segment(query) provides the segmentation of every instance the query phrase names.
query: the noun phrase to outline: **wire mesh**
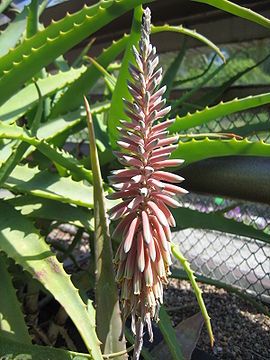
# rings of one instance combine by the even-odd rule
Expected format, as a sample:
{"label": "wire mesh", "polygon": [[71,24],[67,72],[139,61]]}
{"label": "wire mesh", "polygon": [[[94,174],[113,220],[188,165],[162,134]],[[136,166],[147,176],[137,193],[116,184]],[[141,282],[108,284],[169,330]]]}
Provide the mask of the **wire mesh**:
{"label": "wire mesh", "polygon": [[[185,257],[190,261],[192,269],[197,273],[204,276],[236,286],[252,294],[257,296],[262,300],[269,301],[270,295],[270,264],[269,260],[270,256],[270,246],[261,241],[232,234],[201,229],[189,228],[175,233],[174,232],[173,241],[180,244],[181,250]],[[204,196],[194,194],[188,194],[181,198],[182,206],[205,213],[209,213],[217,211],[224,211],[224,216],[254,227],[270,234],[270,210],[268,206],[259,204],[249,203],[239,203],[232,201],[224,200],[222,205],[216,203],[216,197]],[[225,210],[229,207],[229,211]]]}
{"label": "wire mesh", "polygon": [[[262,300],[270,302],[270,246],[262,241],[227,233],[198,229],[189,228],[176,233],[174,233],[174,241],[180,244],[184,256],[189,260],[194,271],[201,275],[236,286],[256,296]],[[223,211],[225,217],[252,226],[256,229],[263,231],[267,234],[270,234],[270,206],[254,203],[232,201],[209,196],[204,196],[192,193],[180,198],[182,202],[182,206],[205,213],[209,213],[217,211]],[[262,107],[255,111],[250,111],[237,113],[229,115],[188,131],[194,133],[233,131],[237,134],[239,129],[253,125],[260,125],[266,131],[251,133],[247,137],[249,140],[256,141],[262,140],[266,143],[270,143],[270,134],[267,130],[267,121],[269,118],[269,112],[267,108]]]}
{"label": "wire mesh", "polygon": [[192,129],[192,132],[198,133],[209,132],[230,132],[241,135],[245,137],[251,141],[257,141],[261,140],[266,143],[270,143],[269,120],[269,111],[267,107],[262,107],[258,110],[248,111],[231,114],[220,118],[205,124],[203,126]]}

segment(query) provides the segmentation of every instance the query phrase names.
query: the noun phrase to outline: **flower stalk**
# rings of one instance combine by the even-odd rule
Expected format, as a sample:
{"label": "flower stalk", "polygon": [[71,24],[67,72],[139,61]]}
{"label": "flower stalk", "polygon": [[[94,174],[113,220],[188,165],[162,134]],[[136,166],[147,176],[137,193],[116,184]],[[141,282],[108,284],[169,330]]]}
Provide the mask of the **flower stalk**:
{"label": "flower stalk", "polygon": [[109,199],[122,199],[123,201],[110,210],[110,219],[115,220],[121,219],[114,232],[113,237],[121,236],[122,240],[115,257],[115,263],[117,271],[116,278],[120,288],[121,296],[123,323],[131,314],[132,322],[131,326],[133,332],[136,336],[135,340],[134,359],[138,359],[142,346],[143,327],[146,324],[151,342],[153,338],[151,320],[158,320],[159,307],[163,302],[163,284],[168,284],[169,267],[171,263],[170,243],[171,235],[170,227],[175,225],[175,221],[168,207],[176,207],[180,205],[174,195],[187,194],[186,190],[173,184],[184,181],[183,177],[161,170],[165,167],[180,166],[184,161],[180,159],[170,159],[171,152],[177,148],[178,136],[169,136],[167,129],[175,120],[167,120],[157,123],[165,117],[170,110],[170,106],[164,107],[166,100],[161,97],[166,90],[166,86],[158,88],[162,78],[162,69],[158,67],[159,59],[156,53],[156,48],[150,44],[151,18],[150,11],[148,7],[144,12],[144,18],[138,50],[134,45],[133,50],[135,64],[129,64],[129,71],[133,81],[128,81],[128,89],[133,98],[133,102],[123,99],[125,106],[124,110],[130,121],[120,120],[121,126],[117,128],[120,135],[117,143],[121,150],[114,152],[120,163],[126,167],[113,172],[109,179],[117,191],[109,195]]}

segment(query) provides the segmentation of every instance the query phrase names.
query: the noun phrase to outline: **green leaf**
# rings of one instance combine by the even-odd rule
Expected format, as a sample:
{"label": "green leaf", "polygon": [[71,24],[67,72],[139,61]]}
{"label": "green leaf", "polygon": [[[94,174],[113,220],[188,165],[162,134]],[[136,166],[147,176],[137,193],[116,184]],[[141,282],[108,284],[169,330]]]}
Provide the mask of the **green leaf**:
{"label": "green leaf", "polygon": [[111,93],[113,93],[115,89],[116,84],[116,80],[114,76],[109,73],[108,72],[105,68],[92,58],[90,56],[89,58],[92,63],[100,72],[103,76],[106,83]]}
{"label": "green leaf", "polygon": [[76,176],[80,179],[84,179],[91,183],[92,176],[92,172],[82,167],[78,161],[74,157],[67,153],[61,150],[54,148],[50,145],[43,139],[40,140],[32,136],[25,128],[19,127],[15,125],[7,125],[1,122],[0,123],[0,138],[5,138],[21,140],[35,147],[42,153],[54,162],[55,162],[67,169],[70,170],[71,174]]}
{"label": "green leaf", "polygon": [[36,82],[34,83],[37,91],[39,100],[35,115],[32,122],[29,127],[30,127],[31,133],[36,136],[38,128],[39,128],[41,121],[43,110],[43,100],[41,92],[39,87],[37,83]]}
{"label": "green leaf", "polygon": [[2,140],[0,144],[0,163],[1,167],[2,165],[12,153],[15,147],[17,146],[18,142],[19,141],[13,140]]}
{"label": "green leaf", "polygon": [[22,166],[18,165],[10,175],[3,186],[7,189],[19,193],[28,194],[53,200],[57,200],[85,207],[93,208],[93,190],[91,186],[83,184],[82,182],[77,182],[67,177],[61,177],[56,173],[52,173],[47,170],[43,171],[39,171],[38,168],[30,168],[26,165]]}
{"label": "green leaf", "polygon": [[11,277],[7,269],[7,264],[5,258],[0,251],[0,269],[1,287],[4,292],[4,296],[0,296],[0,338],[3,337],[7,339],[12,339],[17,341],[20,343],[31,344],[31,340],[25,323],[23,314],[13,286]]}
{"label": "green leaf", "polygon": [[159,320],[158,324],[164,338],[171,352],[172,358],[172,359],[177,360],[185,360],[184,356],[183,355],[177,338],[169,317],[166,311],[163,306],[161,306],[159,314]]}
{"label": "green leaf", "polygon": [[[69,135],[73,135],[86,127],[86,120],[85,122],[86,113],[85,109],[81,108],[77,110],[48,121],[46,123],[42,123],[38,131],[38,138],[45,138],[49,143],[53,143],[57,146],[62,146],[66,139]],[[104,112],[108,110],[110,106],[109,100],[104,102],[97,102],[92,105],[91,109],[92,115],[96,115]]]}
{"label": "green leaf", "polygon": [[42,2],[39,7],[38,14],[39,18],[41,16],[43,12],[47,7],[48,3],[52,0],[42,0]]}
{"label": "green leaf", "polygon": [[180,207],[182,208],[173,209],[172,212],[177,224],[173,231],[177,231],[189,228],[204,229],[224,232],[258,240],[259,240],[265,243],[270,244],[270,235],[265,232],[261,230],[258,230],[252,226],[230,219],[224,217],[223,214],[214,212],[208,213],[204,213],[194,210],[188,208]]}
{"label": "green leaf", "polygon": [[63,55],[58,56],[54,61],[54,65],[56,66],[56,68],[63,72],[69,71],[70,69],[68,62],[66,61]]}
{"label": "green leaf", "polygon": [[30,78],[60,55],[64,53],[105,25],[134,7],[148,1],[146,0],[114,0],[102,1],[90,7],[85,6],[82,10],[72,15],[68,14],[61,20],[53,23],[45,29],[40,31],[30,39],[26,39],[22,44],[1,58],[0,69],[0,89],[3,89],[0,93],[0,106],[11,96]]}
{"label": "green leaf", "polygon": [[89,51],[96,39],[97,38],[92,38],[87,45],[86,45],[78,56],[74,61],[71,66],[75,68],[80,66],[82,61],[83,57],[88,54]]}
{"label": "green leaf", "polygon": [[[73,83],[67,89],[56,103],[53,108],[50,117],[54,118],[69,111],[77,108],[82,104],[83,100],[83,95],[88,93],[95,84],[101,75],[100,71],[93,65],[90,65],[84,73]],[[113,44],[103,51],[102,54],[95,59],[101,65],[106,68],[120,53],[124,51],[129,37],[128,35],[124,35],[124,37],[117,41],[112,43]]]}
{"label": "green leaf", "polygon": [[90,223],[92,219],[90,216],[90,212],[83,207],[71,205],[70,204],[46,198],[30,195],[22,195],[24,196],[19,196],[5,200],[13,206],[25,216],[34,219],[45,219],[62,223],[70,223],[76,226],[86,228],[84,229],[94,231]]}
{"label": "green leaf", "polygon": [[0,186],[2,187],[4,183],[10,174],[21,160],[24,154],[29,147],[29,145],[25,143],[19,143],[18,146],[15,146],[13,151],[9,157],[5,159],[5,161],[1,164],[0,173]]}
{"label": "green leaf", "polygon": [[246,139],[240,140],[236,140],[235,138],[228,140],[216,139],[218,140],[213,140],[206,138],[202,140],[198,140],[192,139],[191,141],[181,142],[180,140],[178,149],[173,152],[172,158],[181,158],[185,160],[185,166],[196,161],[208,158],[215,157],[235,155],[248,156],[270,156],[270,144],[267,144],[262,141],[252,142]]}
{"label": "green leaf", "polygon": [[100,165],[101,167],[104,161],[104,155],[107,151],[111,151],[111,149],[107,132],[107,127],[106,123],[105,114],[102,114],[98,115],[94,115],[93,118],[94,128],[96,140],[97,149],[98,149],[100,153],[99,158],[100,156]]}
{"label": "green leaf", "polygon": [[255,12],[251,10],[226,0],[191,0],[197,2],[205,3],[237,16],[241,17],[254,22],[269,29],[270,29],[270,20]]}
{"label": "green leaf", "polygon": [[[90,360],[95,360],[97,359],[88,354],[80,353],[57,348],[49,347],[50,346],[29,345],[21,344],[15,341],[7,340],[0,338],[0,359],[3,360]],[[124,354],[121,351],[120,353],[104,354],[102,359],[117,359]]]}
{"label": "green leaf", "polygon": [[231,114],[237,112],[264,105],[270,102],[270,93],[259,94],[261,95],[250,96],[241,99],[235,98],[234,100],[226,102],[222,102],[210,108],[206,107],[203,111],[197,111],[192,114],[188,113],[185,117],[176,117],[176,121],[174,123],[169,129],[172,132],[178,132],[192,128],[209,122],[220,117]]}
{"label": "green leaf", "polygon": [[204,318],[208,333],[210,338],[211,344],[212,348],[213,347],[214,339],[209,315],[208,314],[204,301],[202,297],[202,292],[199,288],[196,282],[196,279],[194,275],[194,271],[190,268],[190,265],[181,252],[179,246],[177,245],[172,244],[171,249],[173,254],[183,267],[188,276],[193,288],[203,316]]}
{"label": "green leaf", "polygon": [[133,54],[132,49],[133,44],[138,44],[141,34],[140,34],[143,11],[142,6],[138,6],[134,11],[131,33],[127,43],[125,53],[122,61],[122,65],[118,75],[116,86],[112,96],[111,105],[109,112],[108,129],[109,138],[112,146],[114,148],[117,146],[116,141],[118,137],[118,132],[116,128],[120,123],[119,122],[120,119],[127,119],[127,115],[123,112],[123,103],[122,98],[129,100],[132,98],[128,90],[127,83],[127,79],[130,78],[128,66],[129,68],[129,62],[134,63],[134,58]]}
{"label": "green leaf", "polygon": [[28,13],[28,11],[27,7],[25,7],[22,12],[18,13],[15,18],[7,27],[2,33],[1,31],[0,42],[0,57],[1,57],[7,53],[11,48],[15,47],[15,46],[26,27],[26,21]]}
{"label": "green leaf", "polygon": [[28,6],[28,13],[26,31],[26,38],[30,38],[36,34],[38,29],[38,0],[31,0],[31,2]]}
{"label": "green leaf", "polygon": [[7,340],[0,337],[0,353],[1,359],[10,360],[35,360],[33,359],[42,360],[90,360],[88,359],[95,360],[91,355],[77,353],[66,350],[53,348],[54,347],[48,347],[36,345],[29,345],[21,344],[16,341]]}
{"label": "green leaf", "polygon": [[151,33],[153,34],[157,32],[167,31],[172,32],[176,32],[180,33],[184,35],[190,36],[202,42],[211,48],[220,56],[224,63],[226,61],[222,53],[218,47],[212,42],[204,36],[196,32],[196,29],[192,30],[185,28],[181,25],[177,26],[171,26],[167,24],[166,25],[160,26],[154,26],[152,25],[151,29]]}
{"label": "green leaf", "polygon": [[[114,275],[113,255],[109,229],[108,215],[106,213],[106,205],[97,150],[93,123],[89,105],[85,97],[85,104],[87,112],[88,128],[90,147],[90,152],[93,176],[94,200],[94,220],[95,226],[94,235],[95,239],[96,279],[95,297],[96,305],[96,313],[97,333],[102,343],[102,349],[104,353],[114,353],[126,350],[125,339],[119,340],[122,326],[118,296]],[[126,357],[124,355],[117,358],[125,360]]]}
{"label": "green leaf", "polygon": [[87,348],[92,356],[96,360],[103,359],[99,348],[99,343],[95,331],[95,320],[91,319],[85,305],[78,294],[78,290],[74,288],[69,276],[65,272],[62,265],[53,254],[43,238],[37,232],[32,223],[6,202],[1,200],[0,203],[1,212],[0,225],[0,248],[26,270],[31,273],[33,277],[37,278],[64,308],[76,326],[84,341]]}
{"label": "green leaf", "polygon": [[[13,123],[31,109],[38,103],[39,98],[38,94],[36,90],[35,84],[30,84],[18,92],[12,97],[2,106],[0,108],[0,117],[2,121],[6,121],[9,123]],[[55,75],[50,75],[44,79],[40,79],[37,81],[37,85],[39,88],[43,98],[51,95],[55,93],[64,87],[71,84],[74,81],[87,69],[84,65],[78,69],[72,69],[68,71],[64,72],[60,72]]]}
{"label": "green leaf", "polygon": [[[12,153],[1,166],[0,171],[0,187],[1,187],[15,167],[21,160],[23,156],[29,147],[30,145],[26,143],[20,142],[14,149]],[[39,89],[36,83],[35,84],[39,98],[39,102],[37,110],[31,126],[31,132],[34,136],[40,123],[43,109],[43,103],[41,94]]]}

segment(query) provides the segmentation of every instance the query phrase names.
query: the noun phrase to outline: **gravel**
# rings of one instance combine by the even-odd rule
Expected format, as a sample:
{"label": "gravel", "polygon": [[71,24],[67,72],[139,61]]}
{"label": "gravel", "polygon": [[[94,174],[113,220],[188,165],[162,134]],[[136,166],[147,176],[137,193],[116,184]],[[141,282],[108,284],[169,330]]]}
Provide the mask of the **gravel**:
{"label": "gravel", "polygon": [[[203,297],[211,320],[215,341],[213,349],[211,349],[208,335],[205,326],[204,327],[198,343],[198,347],[213,355],[218,359],[231,360],[253,360],[270,359],[270,319],[266,316],[260,313],[250,304],[237,296],[217,287],[198,283],[203,292]],[[193,289],[188,281],[171,280],[170,284],[165,292],[165,304],[169,311],[174,326],[184,319],[198,312],[199,308]]]}

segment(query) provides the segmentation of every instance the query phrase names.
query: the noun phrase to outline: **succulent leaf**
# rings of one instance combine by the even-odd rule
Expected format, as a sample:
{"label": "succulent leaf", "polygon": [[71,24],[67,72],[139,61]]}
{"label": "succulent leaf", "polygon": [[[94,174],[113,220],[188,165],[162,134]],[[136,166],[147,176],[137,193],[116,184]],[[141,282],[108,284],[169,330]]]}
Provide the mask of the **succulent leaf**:
{"label": "succulent leaf", "polygon": [[109,223],[106,211],[106,204],[102,179],[97,149],[93,122],[90,107],[86,98],[84,97],[87,114],[87,118],[90,148],[90,152],[93,175],[94,209],[94,227],[95,255],[96,265],[95,269],[96,281],[95,293],[97,333],[99,338],[102,342],[102,350],[105,354],[110,353],[124,352],[122,356],[117,357],[118,360],[128,359],[125,353],[126,348],[125,339],[119,339],[122,324],[122,320],[120,314],[119,302],[113,269],[113,255],[110,235],[109,230]]}
{"label": "succulent leaf", "polygon": [[52,22],[46,29],[38,31],[34,36],[29,39],[25,39],[23,43],[14,49],[12,49],[5,55],[1,58],[0,71],[0,88],[6,90],[0,94],[0,103],[1,105],[15,93],[21,85],[44,67],[49,64],[56,58],[70,49],[84,39],[111,21],[139,4],[146,2],[146,0],[110,0],[106,1],[102,0],[100,2],[90,7],[86,6],[81,10],[71,15],[67,14],[62,20]]}
{"label": "succulent leaf", "polygon": [[11,276],[8,271],[7,266],[6,259],[3,253],[0,253],[0,266],[1,286],[3,290],[4,288],[5,296],[0,296],[0,337],[7,339],[12,339],[22,343],[30,345],[31,343],[31,339],[26,326],[20,304],[17,298],[15,290],[13,286]]}
{"label": "succulent leaf", "polygon": [[95,320],[89,316],[86,306],[82,300],[77,289],[76,289],[71,281],[70,276],[66,274],[61,263],[56,258],[43,238],[39,234],[36,229],[28,219],[15,210],[12,205],[2,200],[0,202],[1,215],[0,220],[0,248],[13,259],[43,284],[48,291],[50,291],[58,302],[63,305],[67,313],[76,325],[89,352],[95,360],[103,360],[99,346],[100,345],[95,331]]}
{"label": "succulent leaf", "polygon": [[23,215],[29,218],[34,219],[47,219],[53,221],[57,221],[61,223],[70,223],[76,226],[84,228],[88,231],[93,231],[92,223],[91,222],[93,218],[89,215],[89,208],[78,206],[60,201],[37,196],[28,194],[30,195],[15,196],[7,200],[6,201],[14,206],[16,210],[20,211]]}
{"label": "succulent leaf", "polygon": [[206,106],[203,110],[199,111],[199,110],[191,114],[189,113],[185,116],[181,117],[177,117],[175,122],[170,126],[169,131],[172,132],[178,132],[207,123],[218,118],[222,116],[228,115],[233,113],[264,105],[270,102],[270,93],[265,93],[257,95],[245,97],[240,99],[236,98],[230,101],[224,102],[221,101],[220,103],[214,106],[210,107]]}
{"label": "succulent leaf", "polygon": [[47,170],[41,171],[37,168],[31,168],[26,165],[18,165],[12,172],[3,186],[5,188],[18,193],[30,194],[36,196],[66,202],[80,206],[93,208],[93,193],[92,186],[83,184],[82,182],[75,181],[68,177],[61,177],[56,173],[51,173]]}
{"label": "succulent leaf", "polygon": [[226,140],[220,139],[214,139],[204,138],[206,139],[199,140],[191,139],[193,140],[184,142],[180,141],[179,144],[178,149],[173,152],[172,157],[177,159],[177,158],[181,157],[185,158],[184,166],[186,166],[190,163],[208,158],[223,156],[235,155],[248,156],[263,156],[268,157],[270,153],[270,144],[262,142],[262,140],[254,142],[250,141],[246,138],[242,140],[238,140],[235,138]]}
{"label": "succulent leaf", "polygon": [[[0,118],[1,120],[9,123],[13,123],[31,109],[38,103],[39,97],[34,84],[29,84],[18,92],[7,101],[5,103],[0,109]],[[37,84],[43,97],[50,96],[57,92],[57,91],[70,84],[78,78],[82,73],[86,71],[86,67],[83,66],[78,69],[72,69],[68,71],[64,72],[59,71],[56,75],[50,75],[43,79],[38,79]]]}
{"label": "succulent leaf", "polygon": [[198,2],[205,3],[213,6],[227,12],[254,22],[269,29],[270,29],[270,20],[260,14],[256,13],[256,12],[227,0],[194,0],[192,1]]}
{"label": "succulent leaf", "polygon": [[49,144],[43,139],[38,139],[35,137],[25,128],[20,127],[16,125],[7,125],[0,121],[0,138],[5,138],[12,139],[21,140],[35,147],[42,153],[54,162],[57,163],[65,168],[70,170],[71,174],[76,175],[80,179],[84,179],[91,183],[92,177],[92,172],[86,169],[82,166],[79,163],[73,156]]}

